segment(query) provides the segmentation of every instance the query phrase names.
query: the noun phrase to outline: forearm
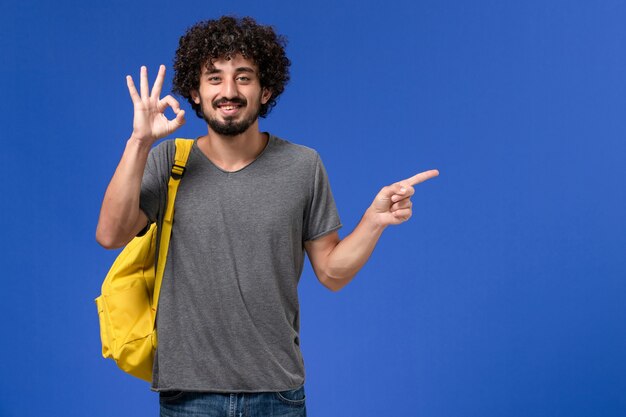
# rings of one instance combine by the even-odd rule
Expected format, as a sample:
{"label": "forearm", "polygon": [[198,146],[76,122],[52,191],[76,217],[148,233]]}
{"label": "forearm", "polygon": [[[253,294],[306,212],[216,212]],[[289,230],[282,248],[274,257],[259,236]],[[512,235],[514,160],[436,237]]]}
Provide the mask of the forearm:
{"label": "forearm", "polygon": [[340,241],[327,257],[326,272],[330,285],[339,289],[349,283],[350,281],[365,264],[372,253],[385,227],[376,221],[371,209],[368,209],[355,229],[350,234]]}
{"label": "forearm", "polygon": [[412,214],[412,203],[410,199],[414,192],[413,186],[434,177],[439,175],[438,170],[430,170],[415,175],[407,179],[382,188],[353,232],[341,241],[336,233],[304,243],[317,276],[327,288],[336,291],[347,285],[368,260],[383,231],[387,226],[400,224],[408,220]]}
{"label": "forearm", "polygon": [[128,141],[120,162],[106,191],[103,201],[96,233],[96,240],[103,246],[108,248],[119,247],[127,243],[137,232],[136,228],[140,213],[139,204],[142,178],[150,149],[150,145],[135,139],[131,137]]}

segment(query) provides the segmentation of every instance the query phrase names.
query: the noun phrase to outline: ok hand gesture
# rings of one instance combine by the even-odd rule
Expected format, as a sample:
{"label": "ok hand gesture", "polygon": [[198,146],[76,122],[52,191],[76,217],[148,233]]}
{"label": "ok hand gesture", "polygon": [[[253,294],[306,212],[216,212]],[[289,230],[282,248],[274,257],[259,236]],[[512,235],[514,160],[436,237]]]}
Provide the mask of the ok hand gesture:
{"label": "ok hand gesture", "polygon": [[[180,105],[176,99],[169,95],[159,99],[162,89],[165,73],[165,66],[161,65],[151,93],[149,89],[147,70],[145,66],[141,66],[140,81],[140,94],[138,93],[132,78],[129,74],[126,78],[128,89],[134,106],[133,137],[150,145],[159,139],[169,135],[179,128],[185,123],[184,114],[184,110],[180,110]],[[164,113],[168,106],[172,108],[176,116],[173,120],[168,120]]]}
{"label": "ok hand gesture", "polygon": [[409,219],[412,214],[412,203],[410,199],[415,192],[413,186],[439,175],[439,170],[430,170],[415,175],[412,177],[383,188],[377,195],[369,209],[372,213],[378,224],[382,226],[395,225],[399,224]]}

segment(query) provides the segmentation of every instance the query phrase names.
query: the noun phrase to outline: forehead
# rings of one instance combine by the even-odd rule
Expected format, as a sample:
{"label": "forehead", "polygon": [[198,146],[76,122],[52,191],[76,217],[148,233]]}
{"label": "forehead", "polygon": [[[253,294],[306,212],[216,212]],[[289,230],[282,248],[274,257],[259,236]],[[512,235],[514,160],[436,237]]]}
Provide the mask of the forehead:
{"label": "forehead", "polygon": [[240,54],[236,54],[229,58],[225,57],[220,58],[209,61],[202,70],[202,72],[225,71],[225,72],[230,71],[239,71],[243,69],[252,69],[255,73],[258,72],[258,67],[252,59],[246,58]]}

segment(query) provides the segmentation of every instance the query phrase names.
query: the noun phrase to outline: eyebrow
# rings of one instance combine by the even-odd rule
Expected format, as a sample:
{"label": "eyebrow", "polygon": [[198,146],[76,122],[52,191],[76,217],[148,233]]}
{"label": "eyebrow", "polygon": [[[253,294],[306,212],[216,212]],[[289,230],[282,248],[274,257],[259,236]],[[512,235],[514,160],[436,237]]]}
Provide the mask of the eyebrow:
{"label": "eyebrow", "polygon": [[[256,72],[253,68],[249,67],[240,67],[236,68],[235,73],[250,73],[255,74]],[[209,69],[205,69],[204,74],[210,74],[221,73],[224,71],[222,70],[214,67]]]}

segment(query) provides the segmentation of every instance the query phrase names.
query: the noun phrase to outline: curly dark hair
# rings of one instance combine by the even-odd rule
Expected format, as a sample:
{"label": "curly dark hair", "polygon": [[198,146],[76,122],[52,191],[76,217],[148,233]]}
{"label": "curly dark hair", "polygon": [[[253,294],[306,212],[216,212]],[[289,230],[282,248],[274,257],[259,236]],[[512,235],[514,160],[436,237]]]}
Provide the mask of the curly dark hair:
{"label": "curly dark hair", "polygon": [[241,54],[244,58],[253,60],[258,67],[261,87],[271,91],[272,95],[269,101],[260,107],[260,117],[265,117],[276,104],[277,99],[284,90],[285,86],[289,80],[289,70],[290,62],[285,53],[286,40],[285,36],[277,35],[272,27],[260,25],[251,17],[238,18],[229,16],[224,16],[217,20],[209,20],[200,22],[190,27],[180,39],[174,60],[173,92],[185,98],[191,105],[198,117],[203,118],[201,106],[193,101],[190,92],[199,89],[201,69],[210,67],[215,60],[232,57],[237,54]]}

